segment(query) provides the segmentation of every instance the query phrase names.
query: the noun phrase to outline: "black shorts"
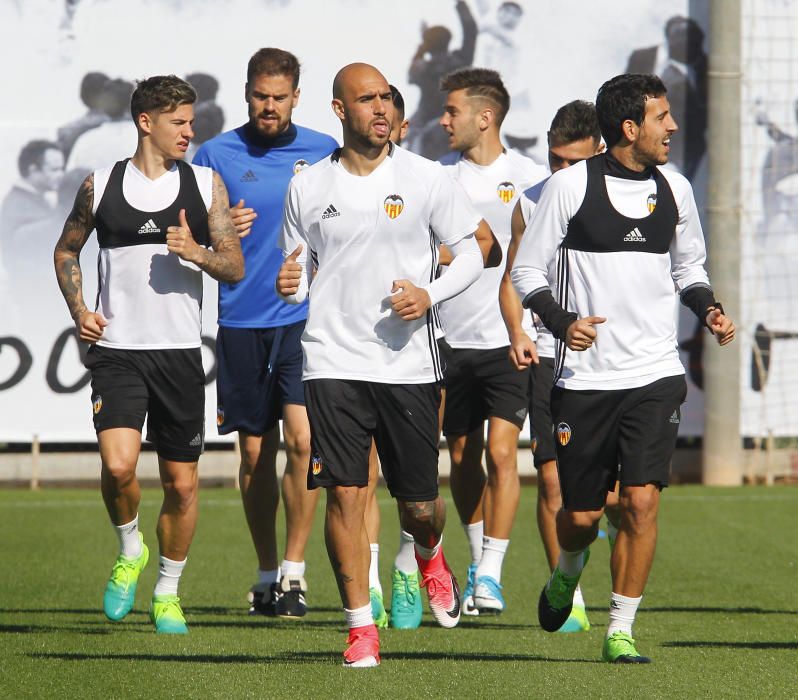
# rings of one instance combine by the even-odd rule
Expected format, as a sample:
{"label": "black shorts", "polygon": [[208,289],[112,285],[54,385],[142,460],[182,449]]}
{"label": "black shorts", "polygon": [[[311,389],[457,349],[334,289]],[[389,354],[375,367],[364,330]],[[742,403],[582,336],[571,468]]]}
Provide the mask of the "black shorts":
{"label": "black shorts", "polygon": [[440,362],[442,377],[439,383],[444,390],[446,387],[446,381],[447,369],[452,360],[452,356],[453,350],[444,337],[436,338],[436,341]]}
{"label": "black shorts", "polygon": [[556,387],[552,390],[551,407],[555,432],[558,471],[564,508],[568,510],[597,510],[604,506],[608,491],[612,491],[618,478],[622,487],[653,483],[661,488],[668,485],[671,462],[680,420],[680,406],[686,398],[686,383],[683,375],[661,379],[636,389],[576,391]]}
{"label": "black shorts", "polygon": [[522,428],[528,411],[529,371],[517,371],[509,358],[509,346],[495,349],[452,349],[451,361],[446,367],[446,403],[444,412],[443,433],[448,436],[464,435],[470,433],[491,417],[502,418]]}
{"label": "black shorts", "polygon": [[393,497],[403,501],[432,501],[438,496],[438,409],[440,402],[440,386],[436,384],[391,384],[339,379],[313,379],[305,382],[306,403],[311,430],[311,463],[308,473],[308,487],[353,486],[366,486],[368,482],[368,460],[372,438],[375,442],[386,484]]}
{"label": "black shorts", "polygon": [[539,364],[530,366],[530,392],[529,405],[531,442],[534,465],[536,469],[545,463],[556,459],[550,402],[553,383],[555,359],[546,357],[540,357]]}
{"label": "black shorts", "polygon": [[219,327],[216,340],[218,371],[217,382],[217,423],[219,435],[240,431],[254,435],[263,435],[278,424],[285,404],[305,405],[302,383],[302,369],[303,361],[301,341],[305,320],[286,326],[263,329],[251,329]]}
{"label": "black shorts", "polygon": [[94,345],[88,351],[84,365],[91,371],[93,421],[96,432],[114,428],[131,428],[141,432],[146,415],[147,423],[147,440],[153,443],[159,456],[170,461],[196,462],[204,449],[204,422],[205,379],[200,349],[123,350]]}

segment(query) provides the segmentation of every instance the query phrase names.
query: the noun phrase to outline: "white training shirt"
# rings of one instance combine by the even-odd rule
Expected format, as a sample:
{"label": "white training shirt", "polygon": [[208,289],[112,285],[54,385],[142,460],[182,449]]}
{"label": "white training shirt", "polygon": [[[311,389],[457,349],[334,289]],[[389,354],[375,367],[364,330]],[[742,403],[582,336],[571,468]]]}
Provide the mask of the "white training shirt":
{"label": "white training shirt", "polygon": [[[180,349],[201,347],[202,270],[167,250],[166,244],[146,244],[111,248],[100,248],[98,256],[98,279],[99,291],[96,310],[109,322],[98,345],[120,349]],[[181,186],[177,165],[155,180],[151,180],[128,160],[123,178],[122,193],[129,205],[144,212],[160,212],[175,201]],[[205,206],[210,209],[212,201],[213,172],[210,168],[191,165]],[[112,170],[112,166],[94,172],[94,193],[93,214],[97,212]],[[154,221],[155,227],[163,229],[172,225],[179,225],[179,221]],[[149,217],[143,217],[141,224],[147,226]]]}
{"label": "white training shirt", "polygon": [[[509,338],[499,304],[499,288],[504,273],[506,257],[511,238],[511,218],[516,203],[524,190],[546,177],[548,171],[529,158],[509,150],[485,167],[463,158],[459,152],[441,160],[466,192],[475,208],[490,226],[502,250],[502,263],[497,267],[484,269],[479,280],[457,296],[440,304],[438,308],[447,341],[453,348],[492,349],[508,346]],[[522,324],[524,329],[535,338],[530,314],[525,312]]]}
{"label": "white training shirt", "polygon": [[[526,225],[524,237],[528,235],[529,227],[535,207],[540,198],[544,186],[549,179],[545,179],[524,191],[519,200],[522,216]],[[555,339],[551,332],[545,327],[536,314],[531,314],[537,334],[536,343],[536,349],[539,356],[551,359],[555,359]],[[549,271],[549,286],[557,298],[556,279],[556,259],[552,259]]]}
{"label": "white training shirt", "polygon": [[[604,316],[607,322],[595,326],[598,335],[595,344],[585,352],[567,351],[557,386],[579,390],[613,390],[643,386],[662,378],[685,374],[678,355],[675,306],[680,292],[693,284],[710,285],[704,266],[706,256],[704,239],[690,183],[681,175],[671,169],[660,168],[672,191],[678,212],[678,221],[669,252],[662,254],[635,251],[602,253],[568,250],[568,310],[581,317]],[[553,174],[547,183],[520,245],[512,272],[513,283],[523,299],[532,292],[548,286],[551,262],[557,255],[571,219],[579,210],[585,196],[587,181],[586,160]],[[656,189],[654,178],[642,181],[604,176],[610,203],[621,215],[641,219],[650,215],[647,202]]]}
{"label": "white training shirt", "polygon": [[353,176],[338,162],[337,153],[307,168],[291,180],[286,200],[284,221],[279,244],[287,257],[300,243],[304,247],[298,259],[306,276],[314,265],[318,268],[309,288],[309,314],[302,340],[304,359],[303,379],[335,378],[395,384],[431,383],[441,379],[432,313],[414,321],[403,321],[392,309],[390,301],[393,280],[408,279],[418,287],[429,285],[435,274],[440,243],[453,245],[476,231],[480,220],[464,193],[440,165],[392,145],[390,153],[369,176]]}

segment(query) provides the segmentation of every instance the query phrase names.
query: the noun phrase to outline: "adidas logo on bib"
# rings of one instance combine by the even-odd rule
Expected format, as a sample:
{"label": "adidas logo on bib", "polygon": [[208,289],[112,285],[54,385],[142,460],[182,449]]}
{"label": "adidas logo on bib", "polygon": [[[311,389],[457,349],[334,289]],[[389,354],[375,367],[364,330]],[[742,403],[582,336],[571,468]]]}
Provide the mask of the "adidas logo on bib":
{"label": "adidas logo on bib", "polygon": [[330,204],[320,218],[324,219],[328,219],[334,217],[340,216],[340,212],[335,208],[333,204]]}
{"label": "adidas logo on bib", "polygon": [[145,234],[151,234],[160,233],[161,229],[156,225],[152,218],[151,218],[138,229],[138,234],[142,235]]}
{"label": "adidas logo on bib", "polygon": [[646,242],[646,238],[645,238],[637,227],[636,227],[623,238],[624,242],[628,242],[641,243]]}

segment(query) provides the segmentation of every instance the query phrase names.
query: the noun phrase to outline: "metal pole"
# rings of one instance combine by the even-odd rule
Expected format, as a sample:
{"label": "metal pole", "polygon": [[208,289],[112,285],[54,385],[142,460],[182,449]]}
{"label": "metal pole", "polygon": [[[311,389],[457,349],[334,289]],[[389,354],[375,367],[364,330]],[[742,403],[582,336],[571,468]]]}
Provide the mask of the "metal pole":
{"label": "metal pole", "polygon": [[[711,0],[709,33],[710,49],[708,80],[709,100],[708,154],[709,158],[709,178],[707,199],[709,220],[708,263],[710,279],[717,298],[723,302],[726,312],[738,322],[741,316],[740,282],[741,174],[741,41],[742,0]],[[703,483],[711,485],[740,485],[743,477],[743,456],[740,429],[740,331],[738,327],[738,339],[722,349],[707,336],[704,353],[705,422],[703,445]]]}

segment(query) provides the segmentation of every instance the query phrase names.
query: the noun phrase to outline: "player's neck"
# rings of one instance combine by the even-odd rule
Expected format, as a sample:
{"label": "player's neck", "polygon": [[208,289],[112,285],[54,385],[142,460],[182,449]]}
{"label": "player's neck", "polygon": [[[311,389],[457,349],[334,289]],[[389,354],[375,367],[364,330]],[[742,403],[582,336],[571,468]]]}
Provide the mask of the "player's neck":
{"label": "player's neck", "polygon": [[612,156],[616,161],[629,170],[638,173],[642,173],[651,167],[638,161],[634,156],[631,147],[617,145],[608,150],[608,154]]}
{"label": "player's neck", "polygon": [[134,166],[144,175],[151,180],[157,179],[174,166],[175,160],[165,157],[161,152],[156,152],[145,143],[140,141],[135,154],[131,159]]}
{"label": "player's neck", "polygon": [[481,138],[475,146],[462,152],[463,158],[477,165],[484,166],[489,166],[504,153],[504,149],[499,138],[498,133],[495,134]]}
{"label": "player's neck", "polygon": [[359,144],[345,143],[341,151],[339,162],[349,173],[358,176],[366,176],[372,173],[385,159],[388,155],[390,150],[390,143],[388,142],[382,146],[374,147],[369,147]]}

